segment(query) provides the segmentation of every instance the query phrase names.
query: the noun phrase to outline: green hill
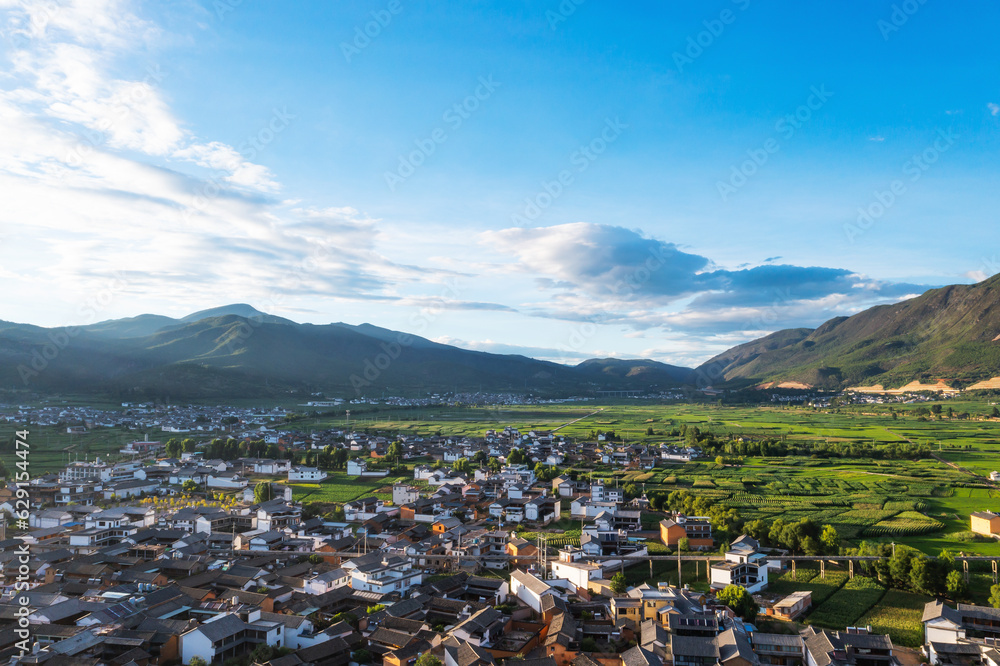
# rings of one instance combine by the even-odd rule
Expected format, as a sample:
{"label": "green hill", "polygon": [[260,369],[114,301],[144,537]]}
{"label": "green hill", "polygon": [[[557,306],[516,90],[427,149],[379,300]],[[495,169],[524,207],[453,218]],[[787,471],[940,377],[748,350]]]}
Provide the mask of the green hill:
{"label": "green hill", "polygon": [[917,297],[892,305],[874,307],[853,316],[831,319],[814,330],[796,329],[785,330],[733,348],[695,369],[695,376],[700,384],[746,381],[796,381],[827,388],[841,388],[852,385],[880,383],[886,386],[898,386],[913,380],[947,379],[965,383],[1000,375],[1000,275],[974,285],[954,285],[928,291]]}

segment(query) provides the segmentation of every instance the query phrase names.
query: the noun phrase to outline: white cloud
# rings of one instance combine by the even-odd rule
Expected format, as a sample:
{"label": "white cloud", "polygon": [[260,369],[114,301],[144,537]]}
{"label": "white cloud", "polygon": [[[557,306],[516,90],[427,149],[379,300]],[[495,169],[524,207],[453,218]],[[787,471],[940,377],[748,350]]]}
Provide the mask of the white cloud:
{"label": "white cloud", "polygon": [[1000,105],[993,103],[988,103],[987,106],[992,116],[996,116],[1000,115]]}
{"label": "white cloud", "polygon": [[99,292],[111,274],[127,275],[118,297],[145,302],[182,301],[216,305],[222,302],[251,301],[276,311],[316,297],[349,300],[389,298],[400,283],[439,278],[438,272],[395,263],[378,253],[376,223],[350,207],[326,208],[269,199],[281,185],[268,169],[245,158],[236,148],[223,142],[200,138],[174,115],[160,85],[165,74],[145,61],[162,36],[159,28],[134,14],[132,3],[115,0],[69,0],[65,3],[0,0],[3,33],[14,38],[7,55],[13,67],[0,81],[0,188],[5,193],[0,223],[19,232],[5,243],[13,275],[31,276],[17,293],[22,305],[62,303],[62,309],[76,312],[75,305]]}

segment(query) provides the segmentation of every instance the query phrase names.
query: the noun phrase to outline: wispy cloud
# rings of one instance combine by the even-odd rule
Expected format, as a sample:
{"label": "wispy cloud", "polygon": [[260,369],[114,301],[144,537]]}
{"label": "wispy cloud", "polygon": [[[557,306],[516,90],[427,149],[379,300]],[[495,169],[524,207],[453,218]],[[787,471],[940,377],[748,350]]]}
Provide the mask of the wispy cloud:
{"label": "wispy cloud", "polygon": [[[17,245],[37,291],[71,299],[69,292],[87,293],[90,282],[113,270],[130,274],[124,294],[147,300],[196,298],[207,304],[236,300],[260,301],[275,294],[351,299],[390,297],[400,283],[437,280],[438,271],[393,262],[378,252],[378,224],[352,208],[312,206],[275,199],[282,183],[267,167],[251,160],[245,151],[216,139],[200,137],[176,116],[162,90],[170,60],[156,50],[169,39],[157,25],[141,17],[126,0],[7,1],[1,16],[10,69],[0,80],[0,186],[6,194],[0,222],[18,226]],[[177,284],[204,285],[208,292],[196,294],[177,289]],[[277,109],[279,127],[291,116]]]}

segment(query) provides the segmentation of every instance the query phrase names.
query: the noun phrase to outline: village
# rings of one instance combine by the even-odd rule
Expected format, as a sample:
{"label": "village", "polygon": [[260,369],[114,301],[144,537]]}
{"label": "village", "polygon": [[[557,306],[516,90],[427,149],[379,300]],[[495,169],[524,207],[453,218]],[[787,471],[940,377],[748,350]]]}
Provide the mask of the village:
{"label": "village", "polygon": [[[339,429],[307,433],[255,424],[242,441],[135,440],[121,450],[133,459],[72,461],[59,471],[31,479],[28,529],[0,540],[5,590],[0,605],[8,629],[0,634],[0,659],[18,654],[16,626],[27,627],[32,651],[10,663],[65,665],[239,664],[269,666],[329,665],[444,666],[563,666],[866,665],[903,663],[889,636],[858,627],[774,631],[804,615],[812,603],[809,593],[769,594],[769,580],[796,566],[786,551],[765,547],[748,535],[721,542],[709,517],[671,512],[653,526],[641,518],[650,504],[643,491],[557,470],[570,458],[639,470],[694,461],[705,455],[696,445],[609,445],[603,432],[593,442],[577,443],[556,433],[497,427],[480,439],[433,436],[392,438]],[[924,611],[927,641],[922,653],[933,664],[1000,664],[992,639],[1000,638],[1000,610],[938,602]],[[293,488],[323,487],[330,472],[315,463],[340,458],[348,478],[387,486],[319,514],[311,502],[294,500]],[[627,583],[623,572],[653,570],[652,560],[683,552],[705,554],[695,581]],[[579,538],[526,537],[529,531],[568,523],[580,526]],[[978,531],[1000,531],[1000,515],[978,514],[972,520]],[[0,491],[0,509],[14,514],[16,488]],[[762,620],[773,630],[757,630]]]}

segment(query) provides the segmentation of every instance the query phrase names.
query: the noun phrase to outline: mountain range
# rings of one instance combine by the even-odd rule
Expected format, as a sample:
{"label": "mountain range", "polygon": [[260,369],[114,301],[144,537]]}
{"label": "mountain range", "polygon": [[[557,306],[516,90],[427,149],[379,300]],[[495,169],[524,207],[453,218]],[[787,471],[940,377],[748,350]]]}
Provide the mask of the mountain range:
{"label": "mountain range", "polygon": [[596,395],[598,391],[627,390],[652,391],[684,386],[742,386],[788,382],[831,390],[862,384],[898,385],[914,380],[944,379],[964,383],[1000,375],[1000,274],[978,284],[945,286],[893,305],[876,306],[850,317],[836,317],[815,328],[786,329],[735,347],[691,370],[649,360],[593,359],[571,366],[520,356],[471,351],[367,324],[301,324],[238,304],[200,311],[179,319],[152,314],[68,328],[52,329],[0,321],[0,388],[137,397],[190,398],[261,397],[294,391],[322,392],[342,396],[409,395],[445,391],[506,391],[544,395]]}
{"label": "mountain range", "polygon": [[424,392],[455,391],[515,391],[549,395],[590,394],[602,390],[648,390],[683,385],[691,370],[647,360],[593,359],[571,366],[514,355],[503,355],[467,350],[367,324],[301,324],[257,311],[244,303],[197,312],[179,319],[149,314],[72,328],[52,329],[0,321],[0,388],[158,398],[261,397],[296,390],[349,396],[390,394],[415,396]]}

